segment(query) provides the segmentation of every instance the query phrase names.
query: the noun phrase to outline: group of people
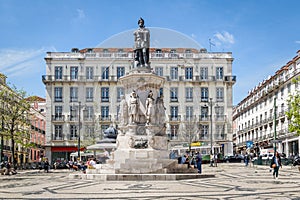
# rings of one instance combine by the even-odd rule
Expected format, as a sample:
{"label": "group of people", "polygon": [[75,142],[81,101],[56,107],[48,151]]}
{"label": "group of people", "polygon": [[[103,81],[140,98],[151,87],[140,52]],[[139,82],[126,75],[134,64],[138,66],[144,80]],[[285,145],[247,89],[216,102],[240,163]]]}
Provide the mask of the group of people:
{"label": "group of people", "polygon": [[95,169],[95,167],[97,163],[96,158],[88,158],[88,160],[85,164],[83,161],[78,161],[78,162],[76,161],[74,162],[70,160],[67,164],[67,166],[70,170],[75,171],[82,171],[84,174],[86,171],[86,169]]}
{"label": "group of people", "polygon": [[6,161],[2,162],[1,161],[1,166],[0,171],[1,175],[13,175],[17,174],[17,173],[15,169],[10,162]]}
{"label": "group of people", "polygon": [[179,157],[178,158],[178,163],[181,164],[187,164],[189,169],[190,168],[193,167],[193,168],[197,168],[199,174],[203,173],[202,172],[202,156],[200,152],[196,152],[194,155],[194,153],[190,154],[189,152],[185,152],[187,153]]}

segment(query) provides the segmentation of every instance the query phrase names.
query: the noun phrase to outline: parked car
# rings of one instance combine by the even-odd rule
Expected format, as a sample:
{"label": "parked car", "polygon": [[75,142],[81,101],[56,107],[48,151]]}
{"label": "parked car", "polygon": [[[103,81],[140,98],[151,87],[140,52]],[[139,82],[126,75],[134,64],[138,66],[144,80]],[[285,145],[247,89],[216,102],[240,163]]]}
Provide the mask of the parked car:
{"label": "parked car", "polygon": [[223,158],[223,162],[230,163],[239,163],[244,162],[244,157],[241,155],[228,155]]}

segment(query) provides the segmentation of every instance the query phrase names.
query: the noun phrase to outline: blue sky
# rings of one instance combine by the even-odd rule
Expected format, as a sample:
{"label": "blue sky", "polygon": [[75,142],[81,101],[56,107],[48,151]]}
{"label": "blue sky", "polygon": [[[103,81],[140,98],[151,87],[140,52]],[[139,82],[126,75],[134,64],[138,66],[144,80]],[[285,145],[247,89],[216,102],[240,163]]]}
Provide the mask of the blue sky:
{"label": "blue sky", "polygon": [[247,92],[269,76],[273,74],[295,56],[300,47],[300,28],[299,24],[300,14],[299,10],[300,1],[296,0],[186,0],[132,0],[128,1],[122,0],[53,0],[49,1],[35,0],[0,0],[0,72],[6,74],[9,83],[15,85],[20,89],[24,89],[30,95],[45,97],[45,88],[40,77],[46,73],[44,57],[47,51],[56,51],[61,52],[70,51],[72,47],[83,48],[94,47],[113,35],[132,29],[136,29],[138,17],[144,17],[146,27],[158,27],[175,30],[192,38],[203,47],[210,50],[209,39],[213,41],[216,46],[212,46],[211,51],[218,52],[232,52],[234,58],[233,67],[233,75],[237,75],[237,81],[234,87],[234,104],[238,103],[249,93]]}

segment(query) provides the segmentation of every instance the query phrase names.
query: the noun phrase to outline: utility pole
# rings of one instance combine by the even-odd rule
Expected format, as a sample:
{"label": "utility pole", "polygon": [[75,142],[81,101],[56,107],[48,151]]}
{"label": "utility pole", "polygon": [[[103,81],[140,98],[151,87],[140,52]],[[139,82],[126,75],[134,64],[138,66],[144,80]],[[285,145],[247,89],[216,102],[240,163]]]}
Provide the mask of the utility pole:
{"label": "utility pole", "polygon": [[274,144],[273,142],[274,148],[274,156],[276,152],[276,142],[277,144],[276,137],[277,137],[276,132],[276,120],[277,116],[276,111],[276,96],[274,99]]}
{"label": "utility pole", "polygon": [[78,116],[78,155],[79,161],[81,161],[80,150],[80,136],[81,122],[80,120],[81,116],[80,118],[81,108],[81,102],[79,101]]}

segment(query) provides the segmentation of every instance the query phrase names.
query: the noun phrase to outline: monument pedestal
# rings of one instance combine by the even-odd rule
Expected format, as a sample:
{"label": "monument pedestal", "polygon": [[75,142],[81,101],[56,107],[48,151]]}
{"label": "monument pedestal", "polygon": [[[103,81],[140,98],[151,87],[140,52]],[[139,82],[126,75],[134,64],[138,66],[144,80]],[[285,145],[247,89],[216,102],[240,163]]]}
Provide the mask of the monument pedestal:
{"label": "monument pedestal", "polygon": [[169,155],[167,147],[167,138],[164,136],[159,136],[137,135],[126,135],[119,135],[117,139],[117,149],[114,153],[114,167],[116,173],[130,173],[128,174],[137,173],[166,173],[165,169],[169,165],[175,161],[168,158]]}

